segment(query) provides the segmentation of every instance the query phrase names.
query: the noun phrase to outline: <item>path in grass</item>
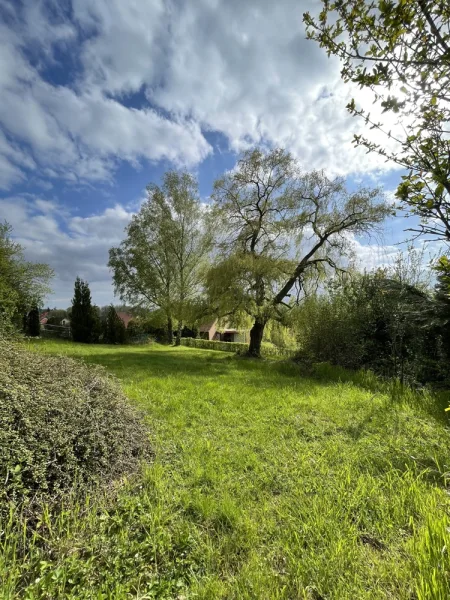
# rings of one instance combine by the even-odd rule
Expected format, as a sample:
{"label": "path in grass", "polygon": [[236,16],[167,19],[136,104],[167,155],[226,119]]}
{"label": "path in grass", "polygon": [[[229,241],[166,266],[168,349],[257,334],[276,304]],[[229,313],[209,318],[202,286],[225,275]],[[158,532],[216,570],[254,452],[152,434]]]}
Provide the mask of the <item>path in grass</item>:
{"label": "path in grass", "polygon": [[[445,424],[409,406],[394,405],[387,398],[346,383],[304,379],[294,365],[238,359],[226,354],[184,348],[102,347],[46,342],[37,350],[64,353],[105,365],[122,380],[126,393],[147,412],[157,458],[139,484],[121,494],[114,509],[86,517],[87,525],[75,525],[57,546],[47,568],[48,582],[31,585],[38,597],[111,598],[161,598],[350,599],[377,598],[442,600],[450,598],[450,570],[449,497],[445,489],[450,436]],[[50,577],[60,568],[63,583],[53,584]]]}

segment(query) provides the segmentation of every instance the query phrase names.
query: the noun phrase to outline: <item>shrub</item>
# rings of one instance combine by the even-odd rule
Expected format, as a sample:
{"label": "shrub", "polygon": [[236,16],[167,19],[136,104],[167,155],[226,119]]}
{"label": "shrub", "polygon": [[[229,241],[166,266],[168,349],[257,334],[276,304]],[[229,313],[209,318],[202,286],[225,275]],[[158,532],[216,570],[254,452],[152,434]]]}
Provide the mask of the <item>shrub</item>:
{"label": "shrub", "polygon": [[442,379],[442,341],[437,324],[438,320],[430,294],[420,286],[411,284],[392,273],[379,270],[368,274],[358,274],[330,283],[324,294],[309,297],[294,314],[293,320],[298,332],[299,358],[313,362],[325,362],[351,369],[367,368],[383,376],[397,378],[410,384],[421,383]]}
{"label": "shrub", "polygon": [[71,488],[84,489],[95,483],[105,484],[136,470],[141,459],[149,456],[148,434],[141,417],[128,403],[117,382],[100,367],[93,367],[65,357],[52,357],[28,351],[18,344],[0,340],[0,463],[0,477],[2,484],[0,491],[0,513],[5,511],[9,502],[22,503],[32,509],[35,503],[45,500],[52,501]]}

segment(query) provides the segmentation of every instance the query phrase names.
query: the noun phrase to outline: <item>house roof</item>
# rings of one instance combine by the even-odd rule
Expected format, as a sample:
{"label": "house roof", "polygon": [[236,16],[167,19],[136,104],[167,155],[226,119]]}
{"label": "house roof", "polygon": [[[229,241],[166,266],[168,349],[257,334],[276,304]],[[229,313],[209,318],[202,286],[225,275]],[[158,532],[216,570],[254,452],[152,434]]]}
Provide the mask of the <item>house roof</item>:
{"label": "house roof", "polygon": [[39,318],[40,324],[46,324],[48,320],[48,311],[44,312],[43,311],[40,315],[40,320]]}
{"label": "house roof", "polygon": [[117,316],[123,321],[126,328],[127,328],[129,323],[133,318],[133,316],[128,313],[116,311]]}
{"label": "house roof", "polygon": [[201,325],[200,324],[199,331],[202,333],[209,332],[216,322],[216,320],[213,320],[213,321],[205,323]]}

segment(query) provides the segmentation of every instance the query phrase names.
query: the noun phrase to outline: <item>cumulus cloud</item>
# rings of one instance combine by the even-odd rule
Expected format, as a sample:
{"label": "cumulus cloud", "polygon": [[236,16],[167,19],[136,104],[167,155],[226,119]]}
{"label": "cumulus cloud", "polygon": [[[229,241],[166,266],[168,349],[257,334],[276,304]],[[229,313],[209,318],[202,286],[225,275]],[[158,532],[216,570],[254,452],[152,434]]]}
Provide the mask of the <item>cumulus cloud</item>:
{"label": "cumulus cloud", "polygon": [[84,84],[112,92],[118,96],[142,89],[151,103],[183,118],[190,117],[205,130],[219,131],[228,137],[231,148],[238,151],[251,145],[265,143],[287,147],[301,159],[307,168],[325,168],[334,174],[364,173],[375,170],[384,171],[392,167],[380,158],[353,148],[352,137],[364,126],[346,112],[345,107],[353,93],[364,103],[372,101],[361,93],[341,83],[338,63],[311,41],[306,40],[302,17],[303,10],[318,10],[319,4],[310,0],[273,2],[257,0],[200,0],[194,3],[148,3],[134,0],[125,8],[121,0],[101,0],[92,5],[84,0],[76,0],[77,15],[81,22],[95,23],[98,34],[87,42],[83,51],[83,64],[95,66],[86,69]]}
{"label": "cumulus cloud", "polygon": [[[24,51],[25,41],[32,45],[35,40],[28,25],[28,10],[26,19],[15,26],[0,25],[0,92],[2,99],[0,106],[0,184],[5,190],[24,177],[24,169],[35,170],[38,166],[46,168],[49,177],[58,177],[71,181],[87,180],[102,181],[110,179],[118,160],[125,160],[137,165],[142,159],[153,161],[165,159],[179,165],[194,165],[204,159],[211,149],[201,131],[199,124],[188,118],[163,116],[149,105],[139,110],[127,107],[122,103],[110,97],[100,87],[55,85],[45,80],[38,66],[32,65]],[[59,43],[64,34],[70,41],[73,36],[70,28],[44,26],[44,14],[38,12],[35,21],[37,30],[43,29],[41,42],[46,42],[51,35],[53,44]],[[86,83],[92,70],[86,67]],[[82,52],[82,47],[75,46],[74,51]]]}
{"label": "cumulus cloud", "polygon": [[124,229],[133,214],[120,205],[108,208],[99,214],[84,217],[74,216],[69,213],[54,200],[19,196],[0,199],[0,213],[8,215],[8,221],[12,225],[14,237],[25,248],[25,255],[28,260],[47,263],[55,270],[55,278],[52,285],[54,293],[48,300],[49,304],[64,307],[69,306],[73,291],[73,283],[77,275],[87,280],[90,284],[94,302],[101,305],[107,304],[113,300],[113,292],[111,275],[107,266],[109,248],[119,243],[123,239]]}
{"label": "cumulus cloud", "polygon": [[[344,108],[352,91],[339,80],[339,64],[314,43],[306,40],[302,16],[304,10],[316,11],[320,5],[313,0],[284,0],[276,3],[268,0],[199,0],[193,3],[181,3],[176,0],[72,0],[70,11],[62,9],[67,4],[49,0],[23,0],[19,3],[0,0],[0,7],[8,17],[0,28],[0,130],[21,145],[5,151],[0,140],[0,185],[7,189],[25,177],[23,171],[47,168],[50,177],[59,177],[71,182],[110,180],[120,159],[136,165],[144,159],[154,161],[165,159],[179,165],[195,166],[213,151],[201,131],[219,131],[227,137],[231,148],[238,151],[252,144],[282,145],[296,154],[308,168],[324,168],[335,174],[364,173],[391,168],[379,158],[352,147],[352,135],[361,126]],[[45,75],[47,66],[57,66],[60,55],[73,57],[72,70],[58,86]],[[139,107],[131,108],[130,97],[142,96]]]}

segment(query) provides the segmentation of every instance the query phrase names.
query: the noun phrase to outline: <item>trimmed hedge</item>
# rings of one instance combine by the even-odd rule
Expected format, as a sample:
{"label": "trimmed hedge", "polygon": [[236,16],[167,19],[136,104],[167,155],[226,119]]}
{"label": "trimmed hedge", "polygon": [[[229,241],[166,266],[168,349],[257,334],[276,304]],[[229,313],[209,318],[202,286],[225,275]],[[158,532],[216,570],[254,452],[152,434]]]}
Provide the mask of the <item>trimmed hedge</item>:
{"label": "trimmed hedge", "polygon": [[69,358],[44,355],[28,351],[18,344],[0,340],[0,478],[0,515],[10,503],[33,505],[44,500],[54,500],[71,488],[84,489],[95,483],[106,484],[136,470],[142,458],[150,456],[147,429],[140,414],[130,406],[117,381],[102,368],[91,366]]}
{"label": "trimmed hedge", "polygon": [[[228,342],[212,340],[206,340],[198,338],[181,338],[181,345],[201,349],[215,350],[220,351],[233,353],[236,352],[243,354],[248,351],[248,344],[240,342]],[[295,352],[290,350],[269,346],[265,346],[263,342],[262,349],[262,355],[269,357],[282,357],[291,358],[295,356]]]}

